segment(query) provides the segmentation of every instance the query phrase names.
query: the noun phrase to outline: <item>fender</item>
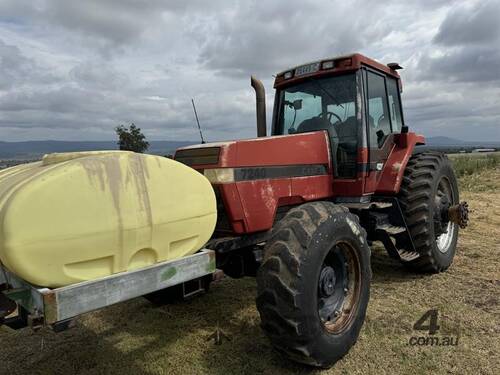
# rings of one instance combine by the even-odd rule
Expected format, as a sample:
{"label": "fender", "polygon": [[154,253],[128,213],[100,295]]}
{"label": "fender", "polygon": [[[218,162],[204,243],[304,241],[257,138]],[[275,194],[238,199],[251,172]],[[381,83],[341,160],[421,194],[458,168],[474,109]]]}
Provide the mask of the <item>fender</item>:
{"label": "fender", "polygon": [[411,132],[405,133],[395,134],[394,139],[395,146],[391,152],[385,164],[381,179],[380,179],[376,189],[376,194],[395,195],[399,193],[400,188],[408,161],[411,157],[416,145],[425,145],[425,140],[424,136]]}

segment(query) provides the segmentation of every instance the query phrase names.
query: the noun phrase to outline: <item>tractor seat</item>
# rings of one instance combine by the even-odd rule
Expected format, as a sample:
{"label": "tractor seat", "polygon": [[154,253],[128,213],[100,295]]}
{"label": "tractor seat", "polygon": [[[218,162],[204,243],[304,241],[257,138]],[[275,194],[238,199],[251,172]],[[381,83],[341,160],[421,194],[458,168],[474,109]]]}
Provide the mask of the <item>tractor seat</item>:
{"label": "tractor seat", "polygon": [[358,122],[355,116],[352,116],[348,118],[343,122],[339,122],[335,124],[336,132],[337,132],[341,147],[347,151],[352,151],[357,152],[357,141],[358,139],[357,134]]}
{"label": "tractor seat", "polygon": [[318,116],[302,121],[298,127],[296,133],[302,133],[323,130],[327,130],[329,135],[331,151],[333,156],[332,160],[334,168],[334,175],[337,175],[338,169],[337,155],[339,144],[339,138],[337,132],[335,128],[325,117]]}
{"label": "tractor seat", "polygon": [[357,163],[358,135],[358,121],[354,115],[341,122],[337,122],[335,125],[339,140],[338,153],[339,175],[345,177],[355,177],[357,170]]}
{"label": "tractor seat", "polygon": [[322,117],[318,116],[308,119],[307,119],[301,122],[297,129],[296,133],[301,133],[322,130],[326,130],[330,131],[332,127],[332,124],[326,119]]}

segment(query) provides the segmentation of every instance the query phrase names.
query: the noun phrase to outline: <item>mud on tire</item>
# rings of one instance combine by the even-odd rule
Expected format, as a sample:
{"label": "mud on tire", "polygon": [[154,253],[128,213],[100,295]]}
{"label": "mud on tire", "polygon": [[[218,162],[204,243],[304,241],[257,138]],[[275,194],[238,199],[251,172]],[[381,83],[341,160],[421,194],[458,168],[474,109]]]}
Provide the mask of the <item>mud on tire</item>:
{"label": "mud on tire", "polygon": [[[257,274],[257,284],[258,288],[257,307],[261,317],[261,326],[276,349],[295,361],[315,366],[328,367],[344,356],[356,341],[363,323],[368,302],[371,277],[370,252],[366,239],[366,233],[359,223],[358,217],[352,214],[345,208],[329,202],[315,202],[305,204],[290,210],[273,230],[273,235],[266,245],[264,260]],[[328,309],[335,305],[334,313]]]}

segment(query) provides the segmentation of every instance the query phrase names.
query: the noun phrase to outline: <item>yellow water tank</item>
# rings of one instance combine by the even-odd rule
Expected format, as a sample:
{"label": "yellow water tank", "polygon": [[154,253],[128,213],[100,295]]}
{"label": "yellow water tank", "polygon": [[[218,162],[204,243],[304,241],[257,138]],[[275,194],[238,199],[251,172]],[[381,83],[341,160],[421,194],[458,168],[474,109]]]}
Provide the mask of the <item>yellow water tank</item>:
{"label": "yellow water tank", "polygon": [[177,258],[197,252],[211,237],[216,221],[216,202],[214,192],[208,180],[200,173],[180,163],[163,157],[118,151],[47,154],[42,161],[23,165],[0,171],[0,261],[11,271],[32,284],[48,287],[58,287],[147,266],[163,261]]}

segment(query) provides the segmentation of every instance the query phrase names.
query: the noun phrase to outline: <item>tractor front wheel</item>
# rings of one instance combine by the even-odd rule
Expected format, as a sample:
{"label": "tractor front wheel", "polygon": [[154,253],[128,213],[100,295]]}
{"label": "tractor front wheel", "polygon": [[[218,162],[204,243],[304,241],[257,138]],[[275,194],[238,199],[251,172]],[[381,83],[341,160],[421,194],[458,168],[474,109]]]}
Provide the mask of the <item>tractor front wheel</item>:
{"label": "tractor front wheel", "polygon": [[257,306],[261,317],[262,327],[274,346],[288,357],[298,362],[321,367],[329,367],[345,355],[356,341],[363,323],[369,298],[371,276],[370,253],[366,238],[366,233],[359,223],[358,217],[350,213],[346,208],[327,202],[313,202],[292,209],[275,227],[271,238],[266,245],[263,263],[258,271],[257,278],[258,293]]}

